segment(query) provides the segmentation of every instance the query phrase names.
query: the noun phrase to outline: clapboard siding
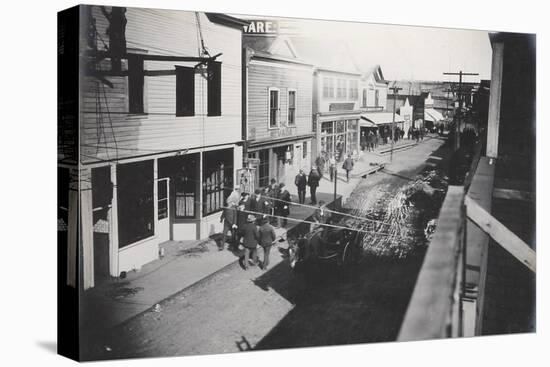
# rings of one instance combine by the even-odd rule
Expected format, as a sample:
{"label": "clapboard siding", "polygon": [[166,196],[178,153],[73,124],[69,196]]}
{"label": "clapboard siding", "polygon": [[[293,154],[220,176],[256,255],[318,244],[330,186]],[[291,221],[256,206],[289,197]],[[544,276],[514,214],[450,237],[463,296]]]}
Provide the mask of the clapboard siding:
{"label": "clapboard siding", "polygon": [[293,135],[301,135],[311,133],[312,125],[312,69],[308,68],[287,68],[251,63],[248,69],[248,131],[250,140],[261,140],[270,138],[270,129],[268,128],[269,114],[269,88],[278,88],[280,91],[280,118],[281,126],[287,126],[288,93],[289,89],[295,89],[297,98],[296,105],[296,127]]}
{"label": "clapboard siding", "polygon": [[[82,160],[123,158],[152,153],[205,146],[233,143],[241,140],[242,109],[241,60],[241,31],[212,23],[203,13],[199,13],[203,36],[207,47],[212,55],[222,53],[218,60],[222,62],[222,115],[209,117],[207,113],[207,82],[205,77],[199,73],[195,74],[195,116],[185,117],[176,117],[176,75],[145,76],[144,99],[145,114],[135,115],[128,114],[128,77],[105,77],[113,84],[112,88],[91,77],[83,77],[81,91],[81,146]],[[197,27],[195,13],[182,11],[128,8],[126,34],[128,52],[142,52],[155,55],[198,56]],[[154,61],[144,60],[144,70],[175,70],[175,66],[194,66],[196,63]],[[90,13],[96,20],[96,26],[104,41],[108,44],[107,28],[108,24],[99,7],[93,6]],[[99,65],[103,69],[109,66],[108,60]],[[122,69],[127,71],[127,64],[123,61]],[[98,42],[99,50],[103,49],[103,42]]]}

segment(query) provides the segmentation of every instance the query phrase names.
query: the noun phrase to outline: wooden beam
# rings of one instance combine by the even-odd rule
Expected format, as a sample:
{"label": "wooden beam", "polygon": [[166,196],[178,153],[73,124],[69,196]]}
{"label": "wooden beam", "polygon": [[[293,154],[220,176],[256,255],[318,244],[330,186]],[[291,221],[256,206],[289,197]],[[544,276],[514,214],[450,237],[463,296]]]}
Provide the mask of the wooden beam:
{"label": "wooden beam", "polygon": [[492,61],[491,82],[489,102],[488,121],[487,141],[486,156],[493,158],[498,158],[498,153],[499,127],[500,119],[501,95],[502,85],[503,65],[504,47],[504,43],[495,43],[493,46]]}
{"label": "wooden beam", "polygon": [[510,200],[514,200],[527,201],[534,202],[535,200],[534,194],[531,192],[511,189],[495,188],[493,191],[493,197],[496,198]]}
{"label": "wooden beam", "polygon": [[536,252],[532,249],[516,235],[487,212],[472,199],[466,195],[465,201],[468,217],[485,232],[491,236],[491,238],[505,249],[523,264],[528,267],[531,271],[536,272]]}
{"label": "wooden beam", "polygon": [[463,186],[449,186],[438,220],[438,225],[428,249],[398,336],[399,341],[421,340],[450,337],[456,332],[455,328],[449,329],[450,320],[456,320],[456,292],[461,280],[461,248],[464,231],[465,217],[463,201],[464,197]]}

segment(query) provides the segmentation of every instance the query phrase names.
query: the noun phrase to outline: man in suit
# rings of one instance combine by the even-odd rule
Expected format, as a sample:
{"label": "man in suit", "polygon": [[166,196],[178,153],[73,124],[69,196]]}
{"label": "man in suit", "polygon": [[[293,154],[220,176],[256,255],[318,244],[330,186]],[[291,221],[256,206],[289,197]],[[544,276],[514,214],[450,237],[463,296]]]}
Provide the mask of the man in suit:
{"label": "man in suit", "polygon": [[315,165],[313,165],[308,177],[308,185],[310,186],[311,204],[315,205],[317,203],[316,196],[316,192],[317,188],[319,185],[320,178],[321,178]]}
{"label": "man in suit", "polygon": [[279,216],[279,227],[286,227],[287,223],[287,218],[290,212],[289,208],[290,208],[291,197],[289,192],[286,188],[284,183],[281,183],[279,187],[280,187],[280,191],[276,214]]}
{"label": "man in suit", "polygon": [[222,237],[222,243],[218,246],[220,251],[224,249],[226,241],[227,233],[229,231],[231,231],[231,243],[229,247],[230,248],[234,247],[236,238],[235,233],[238,227],[237,224],[237,212],[235,203],[231,201],[226,208],[225,207],[220,218],[220,222],[224,222]]}
{"label": "man in suit", "polygon": [[[238,208],[237,209],[237,226],[240,231],[241,227],[245,224],[250,211],[251,211],[251,201],[249,193],[242,193]],[[239,230],[237,232],[236,245],[237,248],[239,244],[242,237]]]}
{"label": "man in suit", "polygon": [[349,174],[352,169],[353,169],[354,163],[350,153],[348,156],[345,160],[343,164],[343,167],[346,172],[346,177],[348,183],[349,181]]}
{"label": "man in suit", "polygon": [[259,234],[258,229],[256,225],[256,217],[253,215],[248,215],[246,223],[240,228],[239,232],[243,239],[244,254],[243,261],[243,266],[246,271],[249,265],[249,260],[250,258],[253,266],[257,265],[258,260],[257,257],[257,249],[259,238]]}
{"label": "man in suit", "polygon": [[264,255],[262,264],[262,268],[264,271],[268,269],[269,263],[270,250],[276,238],[275,232],[273,226],[271,226],[267,218],[263,218],[261,222],[261,226],[259,228],[259,243],[263,250]]}
{"label": "man in suit", "polygon": [[301,169],[300,168],[298,175],[296,175],[295,180],[295,184],[297,187],[299,201],[300,205],[305,203],[306,190],[307,182],[307,178],[303,170]]}

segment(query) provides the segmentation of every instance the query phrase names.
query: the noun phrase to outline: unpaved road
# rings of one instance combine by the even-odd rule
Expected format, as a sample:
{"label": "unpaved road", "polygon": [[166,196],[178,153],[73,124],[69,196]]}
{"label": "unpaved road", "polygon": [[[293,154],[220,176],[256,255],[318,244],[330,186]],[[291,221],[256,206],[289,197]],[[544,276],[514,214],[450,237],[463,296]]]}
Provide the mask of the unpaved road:
{"label": "unpaved road", "polygon": [[[313,283],[293,273],[284,257],[285,242],[278,247],[272,249],[272,266],[267,272],[252,266],[247,272],[234,265],[162,302],[159,312],[149,311],[116,328],[89,353],[95,358],[118,358],[223,353],[243,350],[300,347],[387,341],[395,340],[423,258],[424,250],[419,250],[404,260],[389,260],[369,259],[363,262],[352,277],[342,277],[336,272],[328,271]],[[414,148],[394,155],[395,164],[363,181],[349,199],[347,205],[354,205],[354,195],[367,195],[370,204],[390,195],[428,164],[446,165],[448,152],[440,139],[431,139]]]}

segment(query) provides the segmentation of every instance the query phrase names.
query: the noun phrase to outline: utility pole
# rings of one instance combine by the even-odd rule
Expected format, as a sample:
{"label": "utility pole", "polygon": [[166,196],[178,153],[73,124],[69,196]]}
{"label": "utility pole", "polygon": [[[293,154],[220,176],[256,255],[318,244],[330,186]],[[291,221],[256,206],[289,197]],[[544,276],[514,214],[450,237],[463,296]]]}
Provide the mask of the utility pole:
{"label": "utility pole", "polygon": [[[462,80],[463,76],[476,76],[480,74],[476,73],[466,73],[461,70],[457,73],[447,72],[443,73],[443,75],[458,75],[459,77],[459,82],[458,86],[459,94],[459,111],[463,110],[462,109]],[[456,122],[455,131],[455,135],[454,150],[458,150],[460,146],[460,121],[457,117]]]}
{"label": "utility pole", "polygon": [[395,122],[396,102],[397,92],[403,88],[398,87],[394,86],[390,88],[393,92],[394,101],[393,106],[393,116],[391,134],[391,148],[390,163],[394,162],[393,161],[394,140],[395,132]]}

